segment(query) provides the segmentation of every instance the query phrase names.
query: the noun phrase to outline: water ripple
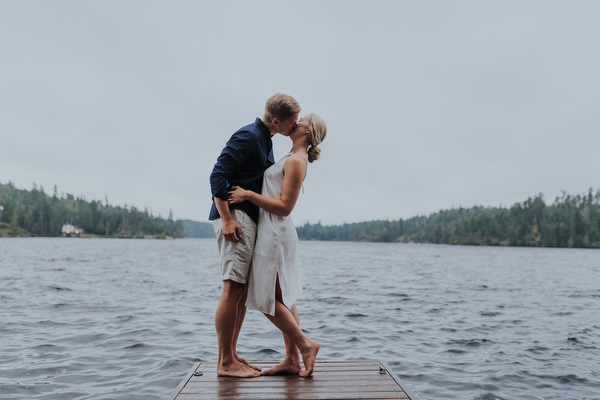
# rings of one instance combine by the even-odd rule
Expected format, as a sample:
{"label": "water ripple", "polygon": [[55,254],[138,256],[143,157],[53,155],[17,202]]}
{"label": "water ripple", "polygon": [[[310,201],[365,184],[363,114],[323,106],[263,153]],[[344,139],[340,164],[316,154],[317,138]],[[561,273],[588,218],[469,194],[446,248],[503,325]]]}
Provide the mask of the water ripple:
{"label": "water ripple", "polygon": [[[600,311],[599,273],[600,251],[561,249],[535,249],[322,242],[301,242],[305,293],[298,303],[303,330],[320,342],[322,360],[385,359],[399,376],[422,399],[597,399],[600,392],[600,324],[596,321]],[[214,314],[222,286],[218,273],[218,256],[214,240],[142,241],[138,240],[34,239],[0,239],[0,300],[3,304],[0,328],[0,398],[9,399],[165,400],[195,361],[217,360]],[[251,360],[280,360],[284,355],[282,335],[262,314],[248,312],[237,350]]]}

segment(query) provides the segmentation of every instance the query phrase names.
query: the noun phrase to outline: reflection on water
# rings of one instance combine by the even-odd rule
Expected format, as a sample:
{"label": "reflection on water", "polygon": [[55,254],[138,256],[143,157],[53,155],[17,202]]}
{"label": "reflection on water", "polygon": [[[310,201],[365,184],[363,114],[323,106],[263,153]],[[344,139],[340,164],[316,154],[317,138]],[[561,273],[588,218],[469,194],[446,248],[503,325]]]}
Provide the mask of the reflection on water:
{"label": "reflection on water", "polygon": [[[467,247],[457,246],[323,242],[301,242],[305,295],[298,303],[302,328],[321,345],[320,360],[386,359],[412,391],[424,399],[600,399],[600,319],[600,250]],[[0,398],[5,399],[166,399],[197,360],[216,361],[217,349],[213,318],[221,287],[215,241],[208,239],[170,241],[42,238],[0,238],[0,365]],[[240,354],[251,360],[280,360],[285,353],[281,336],[261,314],[249,311],[237,348]]]}

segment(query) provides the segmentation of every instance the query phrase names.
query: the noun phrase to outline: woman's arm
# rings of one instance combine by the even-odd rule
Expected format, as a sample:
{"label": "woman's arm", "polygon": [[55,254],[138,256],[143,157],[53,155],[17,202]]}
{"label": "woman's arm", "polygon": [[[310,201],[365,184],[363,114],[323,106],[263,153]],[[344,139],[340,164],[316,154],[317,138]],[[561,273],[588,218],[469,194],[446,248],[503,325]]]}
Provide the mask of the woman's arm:
{"label": "woman's arm", "polygon": [[283,181],[282,192],[279,199],[267,197],[252,191],[246,190],[234,185],[229,193],[229,204],[233,204],[248,200],[268,212],[283,216],[288,216],[292,211],[297,201],[306,172],[307,165],[306,161],[298,157],[291,156],[285,163],[283,169],[284,178]]}

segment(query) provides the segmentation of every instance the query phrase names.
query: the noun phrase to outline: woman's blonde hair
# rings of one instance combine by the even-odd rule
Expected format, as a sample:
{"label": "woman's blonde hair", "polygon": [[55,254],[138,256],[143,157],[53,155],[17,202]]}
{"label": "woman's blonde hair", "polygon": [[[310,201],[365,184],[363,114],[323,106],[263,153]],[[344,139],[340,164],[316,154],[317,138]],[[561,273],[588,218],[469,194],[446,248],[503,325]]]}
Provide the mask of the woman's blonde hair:
{"label": "woman's blonde hair", "polygon": [[322,118],[312,112],[309,116],[310,118],[309,129],[310,133],[309,142],[309,147],[307,151],[308,155],[308,159],[310,163],[311,163],[319,159],[321,150],[317,146],[325,139],[327,131],[327,127],[325,122]]}

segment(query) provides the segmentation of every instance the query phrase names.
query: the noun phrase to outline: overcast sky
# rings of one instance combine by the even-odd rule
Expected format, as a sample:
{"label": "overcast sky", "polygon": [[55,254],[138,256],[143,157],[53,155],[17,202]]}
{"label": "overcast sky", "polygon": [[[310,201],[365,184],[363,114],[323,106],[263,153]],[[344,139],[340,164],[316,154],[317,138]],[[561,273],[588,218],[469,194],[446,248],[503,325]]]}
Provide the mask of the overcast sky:
{"label": "overcast sky", "polygon": [[[13,182],[18,188],[31,189],[34,182],[51,194],[55,184],[61,192],[136,207],[167,217],[171,207],[175,218],[207,221],[211,198],[208,177],[219,153],[233,132],[263,115],[265,100],[277,91],[295,96],[305,113],[316,112],[329,125],[320,160],[310,165],[303,192],[292,215],[297,226],[306,222],[331,224],[412,217],[458,206],[509,206],[542,192],[548,204],[563,191],[576,195],[600,188],[600,43],[600,1],[260,1],[43,1],[0,0],[0,183]],[[275,159],[285,156],[292,143],[279,134],[274,139]]]}

